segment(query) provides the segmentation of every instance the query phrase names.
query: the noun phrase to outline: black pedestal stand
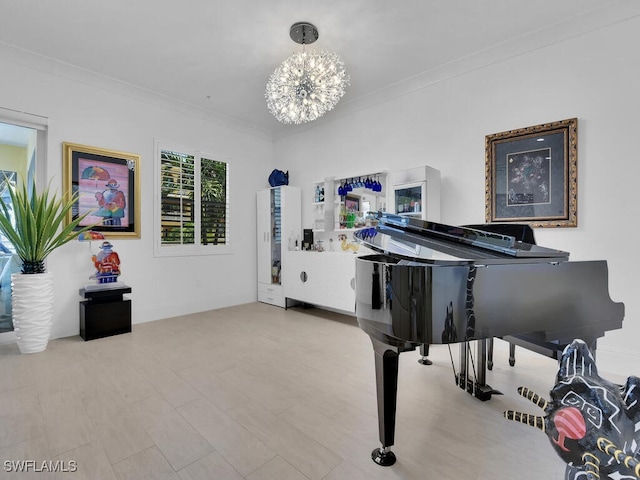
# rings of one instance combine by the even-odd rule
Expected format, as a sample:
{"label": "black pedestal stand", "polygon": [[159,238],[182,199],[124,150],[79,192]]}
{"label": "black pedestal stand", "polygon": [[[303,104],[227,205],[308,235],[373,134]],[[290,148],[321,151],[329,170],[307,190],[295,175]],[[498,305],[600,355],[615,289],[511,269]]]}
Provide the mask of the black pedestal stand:
{"label": "black pedestal stand", "polygon": [[124,284],[105,284],[104,288],[98,285],[80,290],[80,295],[88,300],[80,301],[80,336],[86,341],[124,333],[131,332],[131,300],[123,298],[124,294],[132,292],[131,288]]}

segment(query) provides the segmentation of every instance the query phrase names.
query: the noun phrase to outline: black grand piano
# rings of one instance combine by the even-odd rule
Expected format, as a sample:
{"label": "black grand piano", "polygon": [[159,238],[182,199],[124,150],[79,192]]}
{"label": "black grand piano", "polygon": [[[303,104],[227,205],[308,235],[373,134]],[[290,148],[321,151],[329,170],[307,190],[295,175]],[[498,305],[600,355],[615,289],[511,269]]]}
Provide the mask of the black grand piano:
{"label": "black grand piano", "polygon": [[[353,237],[378,253],[356,258],[356,314],[359,325],[371,338],[374,350],[377,388],[379,435],[382,446],[372,452],[372,459],[380,465],[392,465],[396,459],[390,448],[394,443],[398,364],[399,353],[432,344],[460,344],[459,372],[456,376],[457,385],[482,400],[489,399],[493,390],[485,383],[486,340],[498,337],[529,339],[532,345],[540,345],[540,353],[561,350],[575,338],[582,338],[593,350],[597,340],[607,331],[621,328],[625,305],[611,301],[608,291],[608,271],[606,261],[568,261],[569,253],[517,240],[511,236],[473,228],[452,226],[389,214],[380,213],[376,227],[356,231]],[[469,342],[477,339],[477,371],[473,379],[469,372]]]}

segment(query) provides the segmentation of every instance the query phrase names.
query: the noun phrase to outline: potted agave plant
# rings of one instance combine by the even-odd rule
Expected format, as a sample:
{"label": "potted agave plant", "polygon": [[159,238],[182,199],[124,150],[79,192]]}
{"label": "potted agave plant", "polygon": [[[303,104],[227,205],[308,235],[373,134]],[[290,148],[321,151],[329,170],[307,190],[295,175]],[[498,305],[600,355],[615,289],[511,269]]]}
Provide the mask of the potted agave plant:
{"label": "potted agave plant", "polygon": [[22,263],[21,273],[13,273],[12,278],[12,309],[14,329],[19,349],[23,353],[36,353],[46,349],[50,335],[53,316],[53,274],[46,271],[44,261],[55,249],[76,238],[84,232],[90,230],[92,225],[75,230],[90,212],[79,216],[65,224],[65,220],[77,199],[77,195],[62,197],[50,193],[50,184],[41,192],[37,192],[35,180],[28,187],[24,181],[21,186],[12,185],[5,177],[3,188],[8,190],[10,203],[0,196],[0,231],[13,245]]}

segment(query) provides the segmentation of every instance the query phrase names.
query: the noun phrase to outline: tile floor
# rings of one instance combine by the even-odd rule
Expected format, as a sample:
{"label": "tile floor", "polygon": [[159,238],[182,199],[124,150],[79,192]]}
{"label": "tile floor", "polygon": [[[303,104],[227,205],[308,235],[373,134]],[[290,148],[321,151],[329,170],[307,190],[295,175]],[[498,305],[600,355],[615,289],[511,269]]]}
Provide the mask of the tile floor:
{"label": "tile floor", "polygon": [[[88,342],[75,337],[51,341],[45,353],[21,355],[14,344],[0,347],[0,478],[240,480],[337,480],[500,479],[505,478],[562,480],[565,467],[542,432],[502,419],[503,410],[513,408],[539,413],[534,405],[517,396],[515,388],[522,384],[546,395],[555,377],[556,362],[518,348],[515,368],[508,367],[506,343],[496,340],[495,368],[488,375],[488,383],[505,394],[481,403],[456,387],[447,345],[431,347],[432,367],[419,366],[417,351],[400,355],[396,441],[397,464],[389,468],[374,465],[369,452],[378,445],[373,353],[369,338],[358,328],[354,318],[315,309],[284,309],[256,303],[136,325],[132,333]],[[34,460],[31,474],[8,472],[7,461]],[[77,468],[76,473],[39,474],[44,462],[59,468]]]}

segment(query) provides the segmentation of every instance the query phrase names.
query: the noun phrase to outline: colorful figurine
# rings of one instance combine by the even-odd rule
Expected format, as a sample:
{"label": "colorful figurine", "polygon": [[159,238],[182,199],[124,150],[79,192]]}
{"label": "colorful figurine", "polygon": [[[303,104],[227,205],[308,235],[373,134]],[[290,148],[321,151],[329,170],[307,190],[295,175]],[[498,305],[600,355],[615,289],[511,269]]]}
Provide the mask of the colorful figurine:
{"label": "colorful figurine", "polygon": [[585,342],[577,339],[566,347],[561,358],[555,385],[550,392],[550,400],[545,399],[525,387],[519,387],[518,393],[532,402],[544,411],[544,415],[534,415],[511,410],[505,412],[505,418],[538,428],[546,433],[554,449],[567,465],[564,479],[569,480],[625,479],[640,479],[640,377],[629,376],[625,385],[614,384],[599,376],[594,357]]}
{"label": "colorful figurine", "polygon": [[112,250],[112,244],[108,241],[104,241],[100,247],[101,251],[97,255],[93,255],[92,259],[97,270],[96,275],[95,274],[98,283],[112,283],[117,281],[117,278],[120,274],[120,260],[118,254]]}

